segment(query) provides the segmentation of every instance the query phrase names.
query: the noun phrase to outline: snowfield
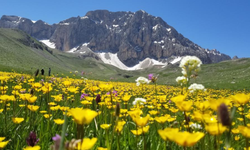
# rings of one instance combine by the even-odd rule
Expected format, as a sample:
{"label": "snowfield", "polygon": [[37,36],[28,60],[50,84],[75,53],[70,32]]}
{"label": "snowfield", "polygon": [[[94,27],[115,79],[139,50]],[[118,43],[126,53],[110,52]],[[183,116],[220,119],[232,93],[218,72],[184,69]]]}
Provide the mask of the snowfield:
{"label": "snowfield", "polygon": [[48,39],[44,39],[46,40],[40,40],[40,42],[44,43],[46,45],[51,48],[55,49],[56,47],[54,42],[50,42],[50,40]]}
{"label": "snowfield", "polygon": [[[96,53],[105,64],[109,64],[114,66],[120,69],[125,70],[130,70],[130,71],[134,70],[138,70],[143,69],[154,66],[159,66],[164,67],[169,63],[165,62],[165,63],[155,60],[156,59],[147,58],[142,61],[141,61],[136,65],[132,67],[129,67],[122,63],[118,57],[116,52],[115,54],[108,52],[98,52],[100,53]],[[182,57],[177,57],[170,62],[172,64],[174,64],[180,61]]]}

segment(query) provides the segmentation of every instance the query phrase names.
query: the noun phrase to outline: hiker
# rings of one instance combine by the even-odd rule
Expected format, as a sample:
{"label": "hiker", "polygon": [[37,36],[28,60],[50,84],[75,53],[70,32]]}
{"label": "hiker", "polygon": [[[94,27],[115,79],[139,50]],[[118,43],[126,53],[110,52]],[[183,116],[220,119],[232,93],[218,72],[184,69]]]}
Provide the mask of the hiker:
{"label": "hiker", "polygon": [[44,69],[41,69],[41,75],[44,75]]}
{"label": "hiker", "polygon": [[39,69],[36,70],[34,75],[36,76],[34,77],[38,76],[39,72]]}
{"label": "hiker", "polygon": [[51,68],[49,68],[48,76],[49,75],[50,77],[51,72]]}

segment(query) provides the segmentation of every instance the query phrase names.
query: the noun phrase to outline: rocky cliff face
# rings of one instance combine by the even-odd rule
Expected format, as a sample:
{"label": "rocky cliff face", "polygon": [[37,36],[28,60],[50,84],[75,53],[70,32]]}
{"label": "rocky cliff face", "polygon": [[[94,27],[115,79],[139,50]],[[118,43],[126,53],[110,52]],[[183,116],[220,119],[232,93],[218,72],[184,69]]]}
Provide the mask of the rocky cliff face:
{"label": "rocky cliff face", "polygon": [[8,16],[4,15],[0,20],[0,27],[5,28],[16,28],[24,31],[34,37],[38,39],[49,39],[54,31],[55,31],[55,27],[53,24],[52,26],[40,20],[36,21],[32,21],[28,19],[15,16]]}
{"label": "rocky cliff face", "polygon": [[86,45],[94,52],[101,51],[105,51],[115,53],[117,53],[119,59],[128,66],[132,66],[147,57],[159,60],[175,56],[194,55],[200,58],[205,63],[215,63],[224,60],[231,59],[228,55],[222,54],[216,50],[210,50],[202,48],[179,33],[172,27],[165,22],[159,17],[155,17],[143,11],[131,12],[110,12],[106,10],[89,11],[84,17],[73,17],[66,20],[62,21],[57,24],[49,25],[42,21],[32,22],[31,20],[14,16],[3,16],[0,21],[0,27],[9,28],[17,28],[26,32],[37,39],[50,39],[50,41],[55,43],[57,49],[64,51],[67,51],[77,46]]}

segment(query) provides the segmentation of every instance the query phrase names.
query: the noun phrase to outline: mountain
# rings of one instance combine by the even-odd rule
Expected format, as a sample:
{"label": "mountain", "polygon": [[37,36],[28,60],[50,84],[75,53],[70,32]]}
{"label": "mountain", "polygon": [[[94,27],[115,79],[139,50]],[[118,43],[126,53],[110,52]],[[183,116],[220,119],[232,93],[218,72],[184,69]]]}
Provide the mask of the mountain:
{"label": "mountain", "polygon": [[100,53],[113,53],[118,60],[127,67],[131,68],[148,58],[152,61],[158,61],[158,63],[164,63],[179,57],[187,55],[194,55],[200,58],[203,63],[216,63],[225,60],[231,59],[230,56],[221,53],[215,49],[211,50],[205,49],[194,43],[176,31],[173,27],[169,25],[159,17],[153,16],[142,10],[135,12],[112,12],[105,10],[88,11],[85,16],[81,17],[80,16],[67,19],[56,24],[50,25],[40,20],[38,21],[32,21],[28,19],[15,16],[8,16],[4,15],[0,20],[0,27],[5,28],[16,28],[24,31],[39,40],[44,40],[53,47],[65,52],[84,48],[88,48],[100,56]]}
{"label": "mountain", "polygon": [[[177,85],[175,78],[181,75],[181,69],[174,63],[181,59],[181,57],[172,60],[166,67],[162,68],[159,63],[156,62],[151,59],[147,58],[133,67],[138,68],[143,68],[146,66],[147,68],[135,71],[130,68],[132,71],[121,70],[115,67],[103,63],[91,55],[95,56],[92,51],[85,47],[82,47],[74,53],[66,53],[55,49],[51,49],[26,33],[17,29],[8,29],[0,28],[0,71],[13,71],[20,73],[26,73],[33,74],[36,69],[45,69],[45,75],[48,75],[48,68],[52,68],[52,74],[60,76],[70,76],[76,78],[82,77],[81,72],[84,72],[83,77],[90,79],[95,79],[108,81],[112,80],[119,81],[123,81],[135,83],[136,78],[140,76],[148,77],[146,76],[151,73],[158,76],[157,84],[173,85]],[[197,78],[190,81],[191,83],[195,82],[203,84],[207,88],[214,88],[219,89],[223,88],[232,89],[245,89],[249,90],[250,78],[249,80],[250,72],[250,58],[244,58],[240,59],[231,60],[210,64],[203,64]],[[100,55],[108,55],[101,59],[111,57],[113,59],[115,54],[102,52]],[[115,62],[121,65],[120,60],[114,59]],[[109,61],[107,59],[102,61]]]}

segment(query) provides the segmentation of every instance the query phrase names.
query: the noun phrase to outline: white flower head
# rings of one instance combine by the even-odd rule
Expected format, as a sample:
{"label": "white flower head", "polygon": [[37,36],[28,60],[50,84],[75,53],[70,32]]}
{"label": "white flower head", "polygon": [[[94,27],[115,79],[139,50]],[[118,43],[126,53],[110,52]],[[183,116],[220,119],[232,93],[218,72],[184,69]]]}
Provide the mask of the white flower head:
{"label": "white flower head", "polygon": [[180,76],[176,78],[176,82],[181,85],[186,84],[187,84],[188,79],[184,76]]}
{"label": "white flower head", "polygon": [[204,91],[205,91],[205,87],[201,84],[198,84],[194,83],[190,85],[188,89],[189,89],[191,93],[192,93],[199,90]]}
{"label": "white flower head", "polygon": [[183,75],[185,75],[187,71],[186,69],[190,70],[188,71],[194,71],[192,70],[197,71],[201,70],[199,69],[198,69],[202,63],[202,62],[198,57],[194,56],[187,56],[183,57],[180,63],[179,67],[180,67],[184,70],[182,71]]}
{"label": "white flower head", "polygon": [[183,76],[187,76],[187,73],[185,69],[183,68],[182,67],[182,72]]}
{"label": "white flower head", "polygon": [[198,129],[202,129],[201,125],[196,123],[194,123],[190,125],[191,128]]}
{"label": "white flower head", "polygon": [[134,81],[138,82],[135,84],[138,86],[140,86],[140,84],[149,84],[150,82],[151,81],[144,77],[139,77]]}
{"label": "white flower head", "polygon": [[135,100],[131,103],[134,105],[141,105],[145,103],[146,101],[146,99],[142,98],[135,98]]}

